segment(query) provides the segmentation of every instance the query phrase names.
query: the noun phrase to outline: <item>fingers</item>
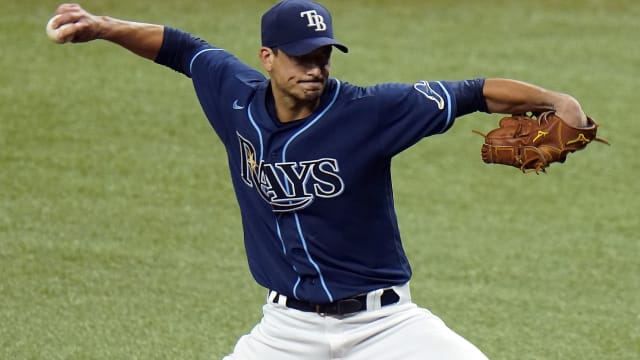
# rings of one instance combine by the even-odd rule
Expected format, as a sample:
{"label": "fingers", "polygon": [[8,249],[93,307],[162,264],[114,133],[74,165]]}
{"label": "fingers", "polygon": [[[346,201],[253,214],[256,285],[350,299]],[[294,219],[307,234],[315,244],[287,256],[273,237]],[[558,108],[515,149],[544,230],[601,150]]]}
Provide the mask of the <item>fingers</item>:
{"label": "fingers", "polygon": [[584,127],[588,126],[587,118],[580,104],[574,97],[567,95],[563,95],[561,100],[556,103],[556,114],[560,117],[566,122],[570,125],[576,127]]}
{"label": "fingers", "polygon": [[52,25],[58,22],[60,15],[56,15],[50,19],[46,26],[46,33],[49,38],[53,41],[60,44],[65,43],[73,39],[73,32],[69,28],[73,26],[73,23],[64,24],[60,25]]}
{"label": "fingers", "polygon": [[91,15],[77,4],[62,4],[57,8],[55,12],[55,16],[56,20],[53,21],[52,25],[55,29],[62,25],[70,23],[75,23]]}
{"label": "fingers", "polygon": [[51,27],[58,31],[58,37],[66,41],[77,42],[84,42],[96,39],[99,32],[100,25],[97,20],[97,17],[82,8],[80,5],[72,3],[66,3],[60,5],[56,10],[54,16],[51,21]]}
{"label": "fingers", "polygon": [[71,3],[64,3],[66,4],[62,4],[57,8],[55,13],[58,14],[66,13],[68,12],[81,11],[83,10],[81,6],[79,4]]}

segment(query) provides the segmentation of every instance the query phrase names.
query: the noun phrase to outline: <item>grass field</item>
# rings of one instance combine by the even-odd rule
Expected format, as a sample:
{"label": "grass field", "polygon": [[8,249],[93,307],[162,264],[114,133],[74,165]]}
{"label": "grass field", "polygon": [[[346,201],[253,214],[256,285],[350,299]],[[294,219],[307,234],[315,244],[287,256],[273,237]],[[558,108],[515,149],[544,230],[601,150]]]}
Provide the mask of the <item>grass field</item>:
{"label": "grass field", "polygon": [[[492,359],[640,359],[640,158],[636,152],[640,138],[637,110],[640,72],[640,2],[635,0],[497,1],[325,1],[333,13],[337,37],[350,47],[349,55],[335,54],[332,75],[363,86],[380,82],[498,77],[516,78],[575,95],[601,126],[599,134],[613,143],[610,147],[594,144],[543,175],[522,175],[516,169],[482,164],[479,152],[482,139],[470,130],[486,131],[496,126],[498,115],[467,115],[446,135],[429,138],[400,155],[394,163],[394,186],[403,239],[414,269],[413,299],[442,317],[452,328],[479,346]],[[188,79],[102,41],[83,45],[54,45],[44,35],[44,25],[59,3],[48,0],[3,1],[0,11],[0,359],[218,359],[231,351],[236,340],[260,319],[265,290],[254,284],[246,266],[238,211],[232,192],[222,146],[202,114]],[[185,29],[233,52],[256,67],[260,15],[273,1],[88,0],[82,4],[95,13],[170,25]]]}

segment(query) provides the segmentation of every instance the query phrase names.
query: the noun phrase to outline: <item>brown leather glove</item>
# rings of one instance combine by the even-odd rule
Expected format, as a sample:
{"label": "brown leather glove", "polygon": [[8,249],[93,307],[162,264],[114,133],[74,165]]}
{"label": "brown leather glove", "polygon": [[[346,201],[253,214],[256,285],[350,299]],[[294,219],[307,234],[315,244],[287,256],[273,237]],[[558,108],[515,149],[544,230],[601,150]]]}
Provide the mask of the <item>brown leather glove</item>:
{"label": "brown leather glove", "polygon": [[609,144],[607,141],[596,137],[598,125],[588,116],[588,127],[577,128],[570,126],[553,112],[549,111],[536,115],[515,115],[502,118],[499,122],[499,127],[491,131],[485,135],[475,130],[474,132],[484,137],[485,141],[481,150],[482,158],[485,163],[491,163],[509,165],[519,168],[523,173],[527,171],[546,172],[545,168],[554,162],[562,163],[566,160],[567,154],[584,148],[592,141],[596,141]]}

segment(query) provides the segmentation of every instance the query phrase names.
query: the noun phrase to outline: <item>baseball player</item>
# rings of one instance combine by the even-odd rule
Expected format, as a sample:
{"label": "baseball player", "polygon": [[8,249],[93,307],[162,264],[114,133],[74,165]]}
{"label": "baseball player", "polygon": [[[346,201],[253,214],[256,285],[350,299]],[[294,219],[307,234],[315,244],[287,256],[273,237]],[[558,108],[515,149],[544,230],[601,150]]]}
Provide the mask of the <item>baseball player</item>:
{"label": "baseball player", "polygon": [[334,38],[330,13],[320,4],[303,0],[285,0],[268,9],[261,19],[262,41],[258,56],[268,77],[243,63],[228,51],[175,28],[93,15],[74,3],[61,5],[51,27],[60,29],[60,35],[77,43],[103,38],[191,78],[205,115],[225,147],[234,188],[241,212],[246,253],[253,278],[268,291],[262,321],[248,334],[241,337],[226,360],[273,359],[281,360],[374,359],[487,359],[479,349],[447,327],[437,316],[411,302],[409,282],[412,271],[403,249],[394,207],[390,171],[392,157],[425,137],[446,132],[458,117],[477,111],[505,114],[552,110],[577,127],[586,124],[586,117],[575,98],[515,80],[482,78],[463,81],[418,81],[408,84],[390,83],[361,87],[328,76],[333,49],[347,54],[348,48]]}

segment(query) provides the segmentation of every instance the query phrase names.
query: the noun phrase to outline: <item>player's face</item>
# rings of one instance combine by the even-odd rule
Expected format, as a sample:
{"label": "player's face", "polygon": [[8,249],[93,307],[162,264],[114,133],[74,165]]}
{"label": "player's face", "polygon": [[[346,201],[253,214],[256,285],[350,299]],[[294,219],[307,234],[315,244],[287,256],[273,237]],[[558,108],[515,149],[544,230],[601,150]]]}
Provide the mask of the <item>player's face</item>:
{"label": "player's face", "polygon": [[291,56],[281,51],[274,53],[271,59],[270,65],[267,69],[270,75],[274,90],[274,95],[287,97],[297,102],[317,102],[324,91],[329,74],[331,50],[331,46],[324,46],[308,54],[300,56]]}

